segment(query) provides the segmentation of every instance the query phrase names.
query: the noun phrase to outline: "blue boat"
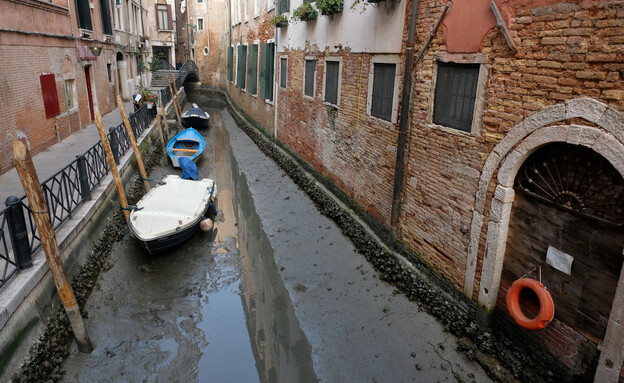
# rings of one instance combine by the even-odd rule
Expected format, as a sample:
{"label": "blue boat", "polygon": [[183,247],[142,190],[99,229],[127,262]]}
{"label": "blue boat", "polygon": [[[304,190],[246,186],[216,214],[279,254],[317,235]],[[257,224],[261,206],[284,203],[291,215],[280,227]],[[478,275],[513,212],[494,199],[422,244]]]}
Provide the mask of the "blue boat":
{"label": "blue boat", "polygon": [[167,146],[166,150],[171,160],[174,167],[180,167],[179,158],[186,157],[196,162],[205,148],[205,142],[202,136],[194,128],[188,128],[179,133],[170,140]]}

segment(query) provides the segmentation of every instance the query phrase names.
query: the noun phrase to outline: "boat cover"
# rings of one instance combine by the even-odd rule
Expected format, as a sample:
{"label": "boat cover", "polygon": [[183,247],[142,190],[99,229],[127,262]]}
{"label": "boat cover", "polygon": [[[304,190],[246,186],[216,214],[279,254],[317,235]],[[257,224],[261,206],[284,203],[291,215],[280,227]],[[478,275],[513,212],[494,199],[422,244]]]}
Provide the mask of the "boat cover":
{"label": "boat cover", "polygon": [[137,208],[132,211],[129,218],[129,223],[133,233],[138,239],[147,241],[173,234],[191,225],[197,224],[204,216],[212,196],[216,193],[216,186],[213,180],[205,179],[196,181],[184,180],[176,175],[169,175],[164,178],[162,183],[151,189],[137,204]]}
{"label": "boat cover", "polygon": [[180,157],[178,160],[179,165],[182,170],[182,179],[188,179],[197,180],[199,174],[197,166],[192,159],[185,157]]}

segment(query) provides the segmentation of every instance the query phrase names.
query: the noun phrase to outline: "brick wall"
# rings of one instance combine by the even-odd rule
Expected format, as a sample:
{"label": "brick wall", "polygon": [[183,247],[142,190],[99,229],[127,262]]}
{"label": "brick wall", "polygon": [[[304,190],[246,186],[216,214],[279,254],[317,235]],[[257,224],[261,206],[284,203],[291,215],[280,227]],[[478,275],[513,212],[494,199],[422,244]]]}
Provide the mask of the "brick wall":
{"label": "brick wall", "polygon": [[[486,32],[478,52],[450,55],[446,51],[446,29],[454,27],[451,22],[436,33],[421,60],[415,63],[411,100],[411,121],[406,158],[405,181],[400,222],[395,231],[401,240],[435,270],[462,289],[465,275],[471,225],[479,179],[487,157],[510,129],[536,111],[573,98],[590,97],[619,110],[624,109],[624,1],[573,1],[565,3],[547,0],[499,2],[500,7],[518,48],[516,54],[510,49],[500,30],[495,27]],[[303,50],[279,53],[275,76],[280,79],[279,59],[286,56],[288,63],[286,89],[277,88],[278,118],[277,137],[320,172],[328,177],[383,224],[389,225],[397,143],[397,126],[367,115],[366,103],[372,54],[341,51],[334,54],[310,45]],[[476,53],[486,68],[482,104],[481,122],[475,131],[469,134],[431,123],[436,62],[440,58],[465,60]],[[537,344],[552,351],[577,374],[590,367],[582,357],[595,354],[595,345],[567,324],[555,320],[551,329],[536,336]],[[324,59],[330,56],[342,59],[340,100],[337,110],[323,103]],[[441,14],[445,1],[420,1],[415,51],[419,51]],[[315,97],[311,98],[303,96],[305,58],[317,58]],[[477,263],[475,293],[479,286],[484,249],[482,236]],[[491,199],[494,188],[491,184],[487,202]]]}
{"label": "brick wall", "polygon": [[[387,223],[390,217],[396,150],[397,133],[395,124],[367,115],[367,98],[369,83],[369,71],[373,55],[360,53],[319,51],[313,46],[304,51],[290,51],[278,55],[278,70],[275,76],[280,77],[280,57],[287,57],[288,62],[287,89],[278,88],[278,138],[324,175],[328,177],[366,210],[383,223]],[[328,105],[324,100],[325,58],[341,60],[341,87],[338,108]],[[316,59],[316,80],[314,97],[303,96],[305,59]]]}
{"label": "brick wall", "polygon": [[[416,80],[412,97],[413,118],[401,226],[404,242],[438,271],[462,289],[472,214],[480,171],[492,149],[512,127],[536,111],[548,106],[578,97],[590,97],[619,110],[624,110],[624,27],[624,2],[572,2],[563,4],[550,2],[505,2],[509,27],[519,48],[515,55],[509,48],[500,31],[495,28],[488,32],[478,53],[486,55],[489,69],[481,130],[472,136],[430,123],[430,111],[436,54],[446,52],[444,30],[438,33],[421,61],[416,64]],[[553,325],[540,333],[539,342],[559,356],[561,361],[578,373],[588,366],[589,361],[580,359],[595,352],[595,346],[567,324],[556,321]],[[420,4],[417,41],[425,41],[431,26],[440,16],[440,2],[426,1]],[[476,280],[479,285],[483,251],[482,238]],[[499,300],[499,307],[506,312],[503,301]],[[505,288],[499,293],[504,297]]]}
{"label": "brick wall", "polygon": [[[91,122],[86,91],[84,69],[76,55],[76,46],[74,41],[49,38],[42,39],[21,36],[14,34],[10,45],[0,45],[0,64],[7,75],[0,80],[3,91],[0,95],[0,117],[5,126],[0,141],[0,173],[13,167],[12,142],[18,140],[24,141],[33,155],[42,151],[57,142],[56,122],[62,138],[85,127]],[[93,92],[97,92],[97,97],[100,113],[106,114],[114,108],[114,89],[108,83],[104,53],[92,66],[91,79],[94,84]],[[40,74],[55,74],[56,86],[60,109],[60,113],[57,117],[46,118],[40,83]],[[69,56],[74,69],[79,108],[68,115],[65,100],[62,61]]]}

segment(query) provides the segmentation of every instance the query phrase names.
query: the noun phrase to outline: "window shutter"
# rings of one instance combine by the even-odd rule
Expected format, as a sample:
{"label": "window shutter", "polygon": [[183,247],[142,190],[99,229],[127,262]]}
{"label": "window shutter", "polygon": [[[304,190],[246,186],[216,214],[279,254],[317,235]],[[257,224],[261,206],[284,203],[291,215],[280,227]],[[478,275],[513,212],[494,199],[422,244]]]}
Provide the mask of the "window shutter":
{"label": "window shutter", "polygon": [[272,100],[273,98],[273,88],[274,66],[274,43],[266,43],[262,44],[261,61],[261,68],[260,91],[260,97],[265,99]]}
{"label": "window shutter", "polygon": [[162,30],[162,26],[160,21],[160,17],[159,13],[158,4],[156,4],[155,7],[155,13],[157,21],[157,28],[158,30]]}
{"label": "window shutter", "polygon": [[58,96],[54,74],[49,74],[40,76],[40,81],[46,116],[48,118],[58,115],[60,112],[60,108],[58,98]]}
{"label": "window shutter", "polygon": [[381,118],[391,122],[394,91],[395,75],[396,64],[374,64],[373,83],[373,89],[371,105],[371,115]]}
{"label": "window shutter", "polygon": [[289,11],[289,0],[279,0],[279,14],[281,14],[285,13]]}
{"label": "window shutter", "polygon": [[228,81],[232,81],[233,79],[233,47],[229,46],[231,47],[228,47],[228,66],[227,79]]}
{"label": "window shutter", "polygon": [[257,94],[257,84],[258,80],[257,76],[258,54],[258,44],[252,44],[249,51],[248,76],[248,84],[247,88],[251,94]]}
{"label": "window shutter", "polygon": [[166,29],[169,30],[173,30],[172,13],[171,9],[171,5],[167,4],[167,12],[168,24]]}
{"label": "window shutter", "polygon": [[246,65],[247,55],[247,46],[243,45],[239,45],[237,55],[237,79],[236,84],[239,88],[244,89],[245,87]]}

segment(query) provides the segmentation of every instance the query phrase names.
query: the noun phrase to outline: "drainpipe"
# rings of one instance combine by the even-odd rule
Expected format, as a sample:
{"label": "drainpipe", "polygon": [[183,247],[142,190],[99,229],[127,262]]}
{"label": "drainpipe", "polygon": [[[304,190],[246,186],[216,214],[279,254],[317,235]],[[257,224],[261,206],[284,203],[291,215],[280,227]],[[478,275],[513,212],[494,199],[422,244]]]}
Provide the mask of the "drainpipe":
{"label": "drainpipe", "polygon": [[[271,85],[274,87],[273,92],[274,118],[274,139],[277,140],[278,136],[278,95],[277,95],[279,88],[277,85],[278,78],[277,75],[277,69],[279,65],[277,58],[278,46],[278,30],[277,26],[274,26],[274,42],[275,46],[274,53],[274,83]],[[278,13],[278,1],[275,1],[275,12]]]}
{"label": "drainpipe", "polygon": [[418,13],[418,0],[412,0],[412,4],[410,12],[410,21],[408,35],[408,40],[406,46],[406,53],[403,82],[403,88],[401,102],[401,112],[399,126],[396,163],[391,215],[391,226],[397,226],[399,219],[401,200],[401,196],[403,188],[403,179],[405,155],[405,150],[409,128],[408,121],[409,117],[412,76],[413,51],[415,38],[415,31]]}

